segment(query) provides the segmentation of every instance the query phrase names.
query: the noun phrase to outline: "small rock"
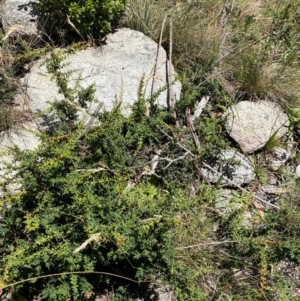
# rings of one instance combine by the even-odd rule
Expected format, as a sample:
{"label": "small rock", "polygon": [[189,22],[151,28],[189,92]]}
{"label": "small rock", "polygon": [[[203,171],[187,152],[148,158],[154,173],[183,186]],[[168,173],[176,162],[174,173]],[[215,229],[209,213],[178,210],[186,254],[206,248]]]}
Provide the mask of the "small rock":
{"label": "small rock", "polygon": [[[219,183],[223,186],[235,187],[236,185],[241,186],[247,184],[255,178],[254,170],[249,160],[242,154],[233,150],[224,150],[216,160],[212,164],[208,165],[216,171],[211,170],[207,165],[202,166],[201,169],[202,175],[209,181],[213,183],[221,182]],[[230,181],[226,180],[229,179]]]}
{"label": "small rock", "polygon": [[136,301],[175,301],[176,299],[176,295],[174,289],[169,285],[163,285],[151,284],[148,289],[147,291],[141,293],[142,297],[141,295]]}
{"label": "small rock", "polygon": [[238,143],[242,150],[248,153],[251,153],[264,147],[272,135],[276,133],[276,137],[279,138],[286,134],[290,123],[288,117],[277,104],[267,101],[252,102],[248,101],[243,101],[231,107],[223,114],[223,118],[225,119],[226,129],[229,135]]}
{"label": "small rock", "polygon": [[291,157],[292,153],[290,149],[286,149],[279,147],[274,147],[268,155],[267,157],[267,161],[269,164],[272,170],[276,171],[277,170],[287,162],[290,157]]}
{"label": "small rock", "polygon": [[263,191],[264,192],[268,194],[280,195],[286,193],[287,191],[287,190],[281,187],[270,185],[263,185],[261,188]]}
{"label": "small rock", "polygon": [[222,189],[216,199],[215,207],[217,210],[221,215],[227,215],[231,213],[231,212],[239,209],[242,208],[243,204],[238,202],[234,201],[235,196],[233,195],[231,190],[229,189]]}

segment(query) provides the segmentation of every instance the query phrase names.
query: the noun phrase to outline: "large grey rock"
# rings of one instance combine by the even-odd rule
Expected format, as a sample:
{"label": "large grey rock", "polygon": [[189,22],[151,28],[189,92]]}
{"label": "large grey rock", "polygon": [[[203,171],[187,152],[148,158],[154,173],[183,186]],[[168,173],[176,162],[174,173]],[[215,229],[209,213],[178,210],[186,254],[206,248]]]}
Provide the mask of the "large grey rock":
{"label": "large grey rock", "polygon": [[[158,62],[158,73],[154,79],[153,75],[157,51],[157,45],[154,41],[137,31],[124,28],[114,33],[107,36],[105,45],[100,48],[90,48],[80,51],[75,54],[69,56],[66,60],[67,65],[64,69],[64,71],[74,70],[69,79],[69,83],[71,87],[75,87],[75,83],[78,79],[80,86],[85,88],[92,84],[95,84],[95,95],[99,102],[103,102],[105,110],[110,110],[120,101],[122,101],[123,115],[129,115],[130,111],[130,106],[138,100],[138,92],[141,82],[143,88],[142,92],[146,97],[150,97],[153,78],[156,82],[156,90],[166,86],[167,81],[166,68],[166,54],[165,50],[161,49]],[[58,88],[55,83],[51,80],[51,76],[44,65],[39,61],[31,68],[30,72],[22,79],[22,83],[26,86],[26,95],[23,95],[26,103],[32,112],[41,112],[48,109],[50,105],[47,101],[59,100],[63,99],[63,95],[58,92]],[[167,91],[162,91],[155,102],[161,107],[167,107]],[[174,85],[176,99],[179,99],[181,87],[181,83],[177,82]],[[98,105],[97,103],[91,103],[88,112],[92,113]]]}
{"label": "large grey rock", "polygon": [[[205,164],[201,168],[202,175],[209,181],[213,183],[219,183],[223,186],[233,187],[237,185],[239,186],[247,184],[255,178],[254,170],[249,161],[244,155],[240,153],[233,150],[225,150],[221,152],[219,157],[213,162],[209,165]],[[207,167],[210,166],[211,168]],[[211,170],[214,169],[215,171]]]}
{"label": "large grey rock", "polygon": [[30,41],[31,45],[38,42],[40,37],[39,32],[37,26],[37,22],[36,18],[33,14],[33,7],[36,1],[24,0],[4,0],[1,6],[1,22],[5,33],[12,31],[10,35],[11,36],[21,35],[22,38]]}
{"label": "large grey rock", "polygon": [[229,135],[238,143],[242,150],[248,153],[251,153],[264,147],[272,135],[276,133],[276,137],[279,138],[283,136],[288,131],[288,127],[290,123],[288,117],[277,104],[267,101],[252,102],[248,101],[243,101],[231,107],[224,113],[223,117],[226,123],[226,129]]}

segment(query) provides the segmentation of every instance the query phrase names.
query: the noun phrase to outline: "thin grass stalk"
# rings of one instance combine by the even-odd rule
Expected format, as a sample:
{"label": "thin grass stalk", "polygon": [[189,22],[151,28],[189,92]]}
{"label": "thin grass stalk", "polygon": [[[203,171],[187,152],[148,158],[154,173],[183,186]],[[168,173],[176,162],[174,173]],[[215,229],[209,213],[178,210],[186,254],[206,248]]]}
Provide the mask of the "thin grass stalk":
{"label": "thin grass stalk", "polygon": [[154,71],[152,83],[151,92],[151,98],[154,92],[156,87],[156,83],[155,82],[158,66],[158,62],[160,50],[161,46],[162,38],[164,27],[167,17],[167,15],[166,15],[163,20],[161,29],[159,41],[157,50],[157,54],[156,58]]}
{"label": "thin grass stalk", "polygon": [[172,62],[173,41],[173,26],[172,19],[173,18],[169,17],[169,65],[168,72],[169,86],[168,90],[169,104],[171,108],[173,116],[176,121],[176,126],[179,126],[179,121],[178,123],[175,105],[175,100],[173,84],[174,78],[174,70]]}

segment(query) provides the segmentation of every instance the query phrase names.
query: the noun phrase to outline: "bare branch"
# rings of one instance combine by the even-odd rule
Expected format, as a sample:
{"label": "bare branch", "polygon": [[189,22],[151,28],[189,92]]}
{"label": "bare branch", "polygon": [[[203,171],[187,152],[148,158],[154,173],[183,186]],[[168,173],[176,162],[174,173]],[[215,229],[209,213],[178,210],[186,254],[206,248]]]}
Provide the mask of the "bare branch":
{"label": "bare branch", "polygon": [[[220,175],[221,177],[222,175],[224,179],[229,182],[236,187],[245,192],[248,194],[252,194],[248,190],[238,185],[228,178],[221,173],[216,170],[209,165],[204,162],[202,164],[207,168]],[[263,203],[277,209],[280,209],[280,206],[276,205],[262,199],[254,194],[253,193],[253,197]],[[178,142],[176,142],[176,144],[186,151],[188,151],[191,156],[195,157],[195,155],[185,147],[181,144]],[[158,129],[163,133],[170,139],[174,142],[174,138],[169,135],[164,131],[160,128]]]}
{"label": "bare branch", "polygon": [[191,122],[194,122],[195,118],[201,117],[200,116],[202,112],[202,111],[208,102],[210,98],[209,96],[204,96],[198,104],[193,115],[189,118],[191,118]]}
{"label": "bare branch", "polygon": [[152,84],[151,91],[151,96],[152,96],[156,89],[156,85],[155,80],[157,72],[158,67],[158,63],[160,51],[161,46],[162,38],[164,27],[167,17],[168,16],[165,16],[162,23],[162,27],[161,29],[159,41],[157,50],[157,54],[156,59],[154,71]]}
{"label": "bare branch", "polygon": [[188,108],[186,108],[186,116],[187,124],[193,137],[195,144],[198,150],[200,150],[200,142],[198,137],[196,133],[195,127],[194,127],[192,119],[190,113],[190,109]]}
{"label": "bare branch", "polygon": [[166,169],[172,164],[177,161],[184,159],[188,154],[189,156],[189,152],[185,152],[182,156],[180,156],[175,159],[165,158],[161,158],[161,160],[165,160],[169,162],[167,166],[163,168]]}
{"label": "bare branch", "polygon": [[103,102],[99,102],[99,103],[93,114],[90,119],[85,126],[84,130],[82,132],[79,137],[79,139],[81,138],[88,132],[92,125],[99,112],[103,105]]}
{"label": "bare branch", "polygon": [[150,168],[148,168],[146,167],[142,173],[141,176],[144,175],[150,175],[155,174],[155,170],[157,166],[159,161],[160,161],[160,156],[162,152],[162,150],[158,150],[157,149],[156,154],[149,163],[150,164]]}
{"label": "bare branch", "polygon": [[173,116],[176,121],[176,125],[178,128],[179,124],[179,123],[177,119],[176,110],[175,99],[173,83],[174,79],[174,70],[172,61],[173,41],[173,28],[172,19],[173,18],[169,17],[169,53],[168,76],[169,85],[168,92],[168,100],[172,113]]}

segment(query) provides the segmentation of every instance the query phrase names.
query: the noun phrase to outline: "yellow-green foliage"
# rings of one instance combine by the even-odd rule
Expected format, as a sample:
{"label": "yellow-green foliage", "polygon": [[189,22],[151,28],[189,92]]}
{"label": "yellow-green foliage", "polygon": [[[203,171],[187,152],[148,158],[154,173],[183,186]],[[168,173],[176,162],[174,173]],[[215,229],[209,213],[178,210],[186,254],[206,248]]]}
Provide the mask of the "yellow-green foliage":
{"label": "yellow-green foliage", "polygon": [[63,23],[68,22],[70,27],[81,33],[84,36],[93,34],[98,37],[111,31],[113,25],[116,20],[125,9],[126,0],[111,1],[109,0],[89,0],[79,1],[63,0],[65,1],[57,0],[40,0],[37,5],[37,11],[40,17],[44,18],[51,23],[51,27],[57,26],[61,26]]}
{"label": "yellow-green foliage", "polygon": [[[78,89],[69,89],[66,74],[61,72],[62,58],[61,53],[53,53],[52,58],[47,64],[63,94],[68,97],[69,101],[55,102],[53,108],[60,121],[55,131],[41,134],[42,143],[36,151],[26,151],[14,150],[15,159],[20,162],[16,168],[15,181],[22,183],[22,193],[15,195],[8,194],[4,202],[11,205],[10,210],[4,206],[3,213],[6,221],[2,224],[1,249],[1,275],[2,287],[23,279],[37,278],[31,283],[24,283],[21,290],[29,295],[33,293],[32,288],[48,300],[78,300],[86,293],[92,290],[109,290],[112,286],[119,297],[124,298],[130,292],[124,289],[131,283],[120,280],[124,277],[146,284],[157,275],[161,275],[162,279],[176,277],[178,271],[174,262],[176,226],[176,213],[181,206],[181,199],[176,197],[176,191],[162,183],[158,184],[159,178],[150,179],[140,176],[148,160],[143,153],[147,147],[156,147],[163,136],[156,126],[164,123],[165,114],[157,115],[150,118],[145,116],[145,100],[141,99],[133,109],[133,113],[130,118],[123,118],[118,107],[111,113],[103,113],[98,116],[99,125],[94,127],[82,137],[82,125],[77,120],[77,113],[70,101],[76,99],[75,91],[80,90],[82,107],[88,101],[93,100],[94,88]],[[78,252],[72,253],[97,233],[101,233],[100,238],[90,241]],[[56,277],[38,278],[49,274],[56,274]],[[100,272],[96,276],[87,272]],[[76,273],[66,276],[65,272]],[[180,279],[183,283],[190,280]],[[169,274],[170,269],[174,275]]]}

